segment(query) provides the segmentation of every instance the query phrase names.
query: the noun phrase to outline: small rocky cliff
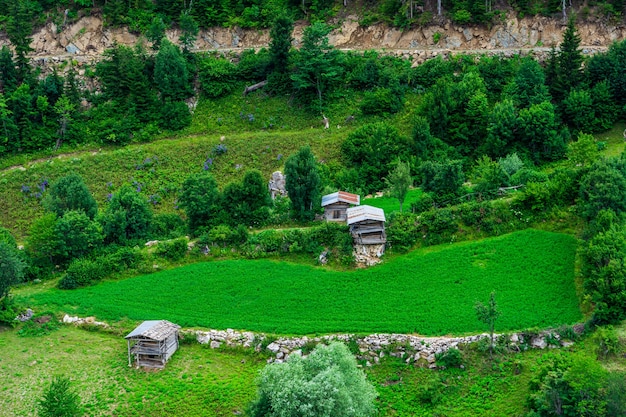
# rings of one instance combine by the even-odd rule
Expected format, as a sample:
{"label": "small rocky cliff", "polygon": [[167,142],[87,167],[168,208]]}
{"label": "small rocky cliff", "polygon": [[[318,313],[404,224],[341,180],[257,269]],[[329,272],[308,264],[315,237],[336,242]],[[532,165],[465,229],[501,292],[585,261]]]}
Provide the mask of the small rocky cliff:
{"label": "small rocky cliff", "polygon": [[[357,16],[349,16],[334,23],[336,28],[330,35],[330,41],[336,48],[357,50],[376,49],[407,57],[419,62],[439,54],[460,53],[495,53],[510,55],[520,52],[544,53],[561,41],[565,25],[562,20],[542,17],[519,18],[510,13],[507,18],[489,28],[482,26],[459,26],[449,22],[433,24],[404,31],[381,24],[365,27],[359,25]],[[74,23],[60,27],[51,22],[35,31],[33,35],[33,58],[41,65],[50,60],[58,61],[71,57],[80,63],[93,60],[114,44],[133,45],[139,42],[147,42],[144,38],[123,28],[105,27],[99,15],[84,17]],[[269,31],[235,28],[213,28],[200,31],[195,46],[197,50],[238,50],[265,47],[269,44]],[[583,47],[583,52],[588,53],[606,49],[612,42],[626,38],[626,27],[601,21],[590,21],[577,24]],[[305,24],[301,22],[296,25],[293,33],[295,47],[299,44]],[[178,30],[169,30],[166,36],[176,43],[179,36]],[[9,43],[5,34],[0,33],[0,46]]]}

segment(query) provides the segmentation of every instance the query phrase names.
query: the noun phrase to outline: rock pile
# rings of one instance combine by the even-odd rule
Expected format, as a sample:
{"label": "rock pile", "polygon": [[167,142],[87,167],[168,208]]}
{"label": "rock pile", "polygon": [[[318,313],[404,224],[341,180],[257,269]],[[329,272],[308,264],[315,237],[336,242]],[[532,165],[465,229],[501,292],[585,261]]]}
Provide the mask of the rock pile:
{"label": "rock pile", "polygon": [[82,325],[86,324],[98,326],[105,328],[109,327],[108,323],[96,321],[94,317],[90,317],[82,318],[75,316],[70,316],[67,314],[65,314],[62,320],[63,323],[71,323],[77,325]]}

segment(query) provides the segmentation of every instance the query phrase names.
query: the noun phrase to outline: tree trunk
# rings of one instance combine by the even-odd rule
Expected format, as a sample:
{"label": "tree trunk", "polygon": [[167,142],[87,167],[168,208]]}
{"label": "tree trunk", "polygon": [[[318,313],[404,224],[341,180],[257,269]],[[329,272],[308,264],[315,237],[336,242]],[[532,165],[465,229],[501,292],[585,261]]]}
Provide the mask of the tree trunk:
{"label": "tree trunk", "polygon": [[263,81],[258,83],[250,86],[246,86],[243,93],[243,96],[245,96],[249,93],[256,90],[261,88],[265,86],[268,82],[269,81],[265,80]]}

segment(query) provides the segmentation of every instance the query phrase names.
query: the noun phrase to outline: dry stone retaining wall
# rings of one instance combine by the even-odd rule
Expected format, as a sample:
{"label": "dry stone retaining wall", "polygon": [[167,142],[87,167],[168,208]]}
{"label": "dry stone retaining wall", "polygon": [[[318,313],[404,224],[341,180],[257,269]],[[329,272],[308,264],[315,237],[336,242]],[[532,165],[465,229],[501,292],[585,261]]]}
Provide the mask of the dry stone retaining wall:
{"label": "dry stone retaining wall", "polygon": [[[225,347],[240,347],[271,352],[272,356],[268,359],[268,363],[281,363],[287,360],[290,355],[304,356],[318,344],[326,344],[336,340],[358,348],[357,359],[365,361],[366,366],[377,364],[387,355],[403,359],[406,363],[435,368],[436,355],[460,346],[476,343],[489,338],[487,333],[461,337],[426,337],[403,334],[373,334],[365,336],[357,336],[353,334],[338,334],[315,337],[281,337],[273,339],[267,334],[232,330],[204,330],[184,329],[181,334],[194,335],[197,341],[214,349]],[[499,338],[505,337],[509,348],[520,350],[524,347],[539,349],[565,347],[571,346],[574,342],[563,340],[554,332],[548,330],[527,336],[519,332],[508,335],[493,335]],[[107,323],[97,321],[92,317],[82,318],[65,314],[63,323],[78,325],[93,325],[105,328],[109,327]]]}

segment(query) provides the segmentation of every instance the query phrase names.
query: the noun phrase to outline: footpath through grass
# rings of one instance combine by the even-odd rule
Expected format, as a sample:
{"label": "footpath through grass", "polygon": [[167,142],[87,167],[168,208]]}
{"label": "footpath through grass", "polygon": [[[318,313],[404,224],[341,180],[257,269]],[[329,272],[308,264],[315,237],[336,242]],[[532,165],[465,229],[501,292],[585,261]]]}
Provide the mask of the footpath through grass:
{"label": "footpath through grass", "polygon": [[19,302],[85,316],[93,315],[101,319],[113,321],[126,317],[132,320],[166,319],[187,327],[233,328],[284,334],[305,334],[339,332],[392,332],[434,335],[482,332],[485,328],[475,317],[474,306],[477,301],[485,302],[493,289],[502,314],[497,324],[498,331],[553,326],[581,320],[574,284],[574,261],[576,242],[572,236],[534,230],[527,230],[483,241],[441,246],[413,252],[370,269],[344,272],[268,260],[239,260],[199,263],[171,270],[71,291],[52,290],[21,298]]}

